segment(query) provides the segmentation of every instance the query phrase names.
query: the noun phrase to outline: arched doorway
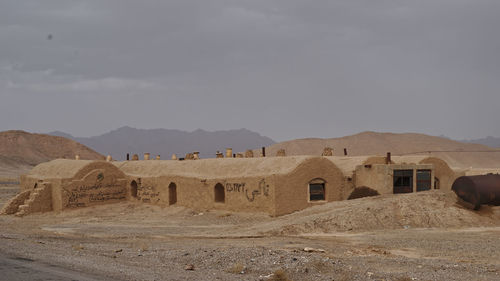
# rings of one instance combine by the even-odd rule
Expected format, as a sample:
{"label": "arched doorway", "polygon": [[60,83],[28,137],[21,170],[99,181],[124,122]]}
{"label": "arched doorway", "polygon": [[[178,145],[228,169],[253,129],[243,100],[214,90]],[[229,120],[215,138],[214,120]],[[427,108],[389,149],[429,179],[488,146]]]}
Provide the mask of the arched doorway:
{"label": "arched doorway", "polygon": [[137,198],[138,186],[136,181],[134,179],[130,184],[130,193],[132,198]]}
{"label": "arched doorway", "polygon": [[169,186],[168,188],[169,200],[169,205],[171,205],[176,204],[177,200],[176,184],[172,182]]}
{"label": "arched doorway", "polygon": [[217,203],[225,203],[225,192],[223,184],[217,183],[214,188],[214,201]]}

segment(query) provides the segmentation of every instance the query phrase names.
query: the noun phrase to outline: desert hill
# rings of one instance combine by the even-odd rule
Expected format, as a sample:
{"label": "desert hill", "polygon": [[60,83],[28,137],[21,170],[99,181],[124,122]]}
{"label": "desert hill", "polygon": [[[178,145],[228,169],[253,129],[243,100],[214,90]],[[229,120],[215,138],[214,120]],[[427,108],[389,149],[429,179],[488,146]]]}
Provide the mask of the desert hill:
{"label": "desert hill", "polygon": [[138,129],[125,126],[98,136],[88,137],[74,137],[66,133],[56,131],[48,134],[69,138],[87,146],[104,155],[110,154],[114,159],[121,160],[125,160],[127,153],[141,155],[146,152],[151,153],[152,156],[161,155],[161,159],[169,159],[174,152],[180,157],[184,157],[185,153],[190,153],[194,151],[199,151],[202,158],[214,158],[217,150],[224,151],[225,148],[233,148],[233,151],[243,151],[269,145],[276,143],[271,139],[246,129],[242,129],[211,132],[199,129],[191,132],[169,129]]}
{"label": "desert hill", "polygon": [[0,132],[0,177],[16,177],[21,173],[25,172],[37,164],[58,158],[68,158],[73,159],[77,153],[82,159],[103,159],[103,156],[83,145],[72,140],[61,137],[42,134],[34,134],[22,131],[14,130],[9,131]]}
{"label": "desert hill", "polygon": [[402,155],[409,154],[430,155],[439,157],[446,161],[453,167],[466,169],[471,167],[476,168],[500,168],[500,150],[479,144],[468,143],[464,143],[452,140],[446,138],[414,133],[405,133],[399,134],[393,133],[363,132],[355,135],[338,138],[325,139],[313,138],[299,139],[277,143],[268,147],[265,155],[274,156],[279,149],[285,149],[287,155],[320,155],[325,147],[330,147],[334,148],[334,155],[343,155],[343,149],[347,148],[348,155],[352,156],[367,155],[385,155],[388,151],[395,155]]}

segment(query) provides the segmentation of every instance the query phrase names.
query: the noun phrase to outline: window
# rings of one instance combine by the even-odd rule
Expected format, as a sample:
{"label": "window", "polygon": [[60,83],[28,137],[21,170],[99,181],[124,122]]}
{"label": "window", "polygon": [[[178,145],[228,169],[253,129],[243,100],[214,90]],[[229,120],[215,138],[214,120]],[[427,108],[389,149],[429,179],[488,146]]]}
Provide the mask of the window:
{"label": "window", "polygon": [[325,181],[321,179],[315,179],[309,183],[309,201],[321,201],[325,200]]}
{"label": "window", "polygon": [[394,170],[393,183],[393,192],[394,194],[401,193],[409,193],[413,192],[413,170]]}
{"label": "window", "polygon": [[417,170],[416,176],[417,178],[417,192],[421,191],[430,190],[432,185],[431,174],[431,170]]}
{"label": "window", "polygon": [[214,188],[214,201],[220,203],[225,203],[225,192],[223,184],[217,183]]}

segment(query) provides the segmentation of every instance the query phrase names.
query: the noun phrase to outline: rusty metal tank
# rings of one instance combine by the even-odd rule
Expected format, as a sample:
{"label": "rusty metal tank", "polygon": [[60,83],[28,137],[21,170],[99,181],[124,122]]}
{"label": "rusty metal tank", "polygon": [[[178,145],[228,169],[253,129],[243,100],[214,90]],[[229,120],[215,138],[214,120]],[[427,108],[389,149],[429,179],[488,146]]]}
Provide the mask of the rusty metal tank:
{"label": "rusty metal tank", "polygon": [[474,210],[478,210],[481,204],[496,205],[496,206],[500,205],[500,174],[487,174],[489,175],[467,176],[463,176],[456,179],[452,185],[452,189],[457,195],[461,199],[471,204]]}

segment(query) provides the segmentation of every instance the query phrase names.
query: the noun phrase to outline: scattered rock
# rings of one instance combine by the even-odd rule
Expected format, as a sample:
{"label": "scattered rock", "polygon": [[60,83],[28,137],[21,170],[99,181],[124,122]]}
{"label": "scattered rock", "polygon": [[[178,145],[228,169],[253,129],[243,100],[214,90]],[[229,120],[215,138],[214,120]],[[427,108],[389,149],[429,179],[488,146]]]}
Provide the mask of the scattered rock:
{"label": "scattered rock", "polygon": [[270,274],[268,275],[260,275],[259,277],[259,281],[269,280],[273,275],[274,274]]}
{"label": "scattered rock", "polygon": [[193,271],[194,269],[194,265],[192,264],[188,264],[183,268],[186,270],[188,270]]}
{"label": "scattered rock", "polygon": [[303,250],[303,251],[308,252],[320,252],[322,253],[327,252],[323,249],[317,248],[305,247]]}

